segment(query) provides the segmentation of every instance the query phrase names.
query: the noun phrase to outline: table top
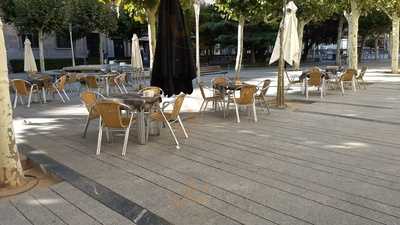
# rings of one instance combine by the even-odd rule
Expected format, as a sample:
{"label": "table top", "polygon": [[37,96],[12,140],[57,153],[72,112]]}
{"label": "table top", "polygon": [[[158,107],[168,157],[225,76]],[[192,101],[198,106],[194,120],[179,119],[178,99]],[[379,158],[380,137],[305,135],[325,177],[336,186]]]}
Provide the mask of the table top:
{"label": "table top", "polygon": [[145,97],[141,94],[135,93],[131,93],[127,94],[113,94],[106,98],[106,99],[115,100],[139,110],[145,108],[151,107],[153,104],[161,102],[161,97],[159,96],[149,97]]}
{"label": "table top", "polygon": [[[305,78],[309,78],[311,71],[303,71],[299,78],[300,81],[304,80]],[[326,79],[331,79],[331,78],[327,72],[322,70],[320,71],[321,73],[321,77],[322,77]]]}

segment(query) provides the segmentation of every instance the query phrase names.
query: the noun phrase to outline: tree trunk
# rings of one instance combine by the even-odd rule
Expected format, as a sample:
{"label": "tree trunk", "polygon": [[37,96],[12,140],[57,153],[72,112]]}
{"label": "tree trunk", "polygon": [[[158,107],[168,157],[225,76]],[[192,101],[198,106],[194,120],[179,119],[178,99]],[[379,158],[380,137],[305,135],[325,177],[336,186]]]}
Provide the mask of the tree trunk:
{"label": "tree trunk", "polygon": [[245,18],[244,16],[240,16],[239,20],[238,31],[238,40],[237,53],[235,70],[236,74],[236,80],[240,80],[240,72],[242,63],[243,53],[243,39],[245,22]]}
{"label": "tree trunk", "polygon": [[342,45],[341,47],[342,39],[343,28],[344,22],[344,18],[341,16],[340,16],[338,28],[337,42],[336,53],[336,64],[337,66],[341,66],[341,51]]}
{"label": "tree trunk", "polygon": [[23,174],[22,166],[21,166],[19,154],[17,149],[12,120],[12,109],[10,100],[9,85],[7,65],[6,52],[4,38],[2,30],[3,28],[2,22],[0,20],[0,55],[4,57],[0,57],[0,188],[8,186],[14,187],[22,184],[24,175]]}
{"label": "tree trunk", "polygon": [[399,29],[400,19],[399,17],[395,12],[392,16],[392,43],[391,48],[392,48],[391,52],[392,72],[393,73],[397,74],[398,73],[399,55]]}
{"label": "tree trunk", "polygon": [[388,49],[388,58],[391,59],[392,52],[393,40],[393,36],[390,32],[389,37],[389,45],[387,51]]}
{"label": "tree trunk", "polygon": [[146,10],[148,19],[148,34],[149,42],[150,60],[150,71],[152,71],[154,59],[154,57],[156,46],[156,12],[157,8],[155,7],[155,8]]}
{"label": "tree trunk", "polygon": [[40,65],[40,70],[41,72],[45,72],[45,67],[44,50],[44,43],[43,45],[44,39],[44,35],[43,30],[39,30],[38,33],[39,49]]}
{"label": "tree trunk", "polygon": [[294,63],[294,69],[296,70],[300,70],[301,56],[302,58],[303,44],[304,30],[305,26],[312,20],[307,20],[299,19],[298,24],[298,34],[299,42],[300,52],[298,56],[298,61]]}
{"label": "tree trunk", "polygon": [[255,65],[257,63],[256,60],[256,56],[255,51],[256,53],[255,49],[251,49],[251,64]]}
{"label": "tree trunk", "polygon": [[352,8],[351,15],[351,22],[349,26],[350,28],[351,26],[350,47],[351,51],[349,53],[349,68],[358,70],[358,34],[359,24],[360,10],[356,0],[352,0],[351,3],[351,10]]}
{"label": "tree trunk", "polygon": [[360,45],[358,56],[359,54],[359,62],[363,62],[364,52],[363,50],[367,40],[367,37],[362,37],[361,40],[361,47]]}
{"label": "tree trunk", "polygon": [[104,46],[103,48],[104,44],[103,46],[104,40],[104,35],[101,33],[99,33],[99,52],[100,60],[100,64],[104,64]]}
{"label": "tree trunk", "polygon": [[378,35],[375,40],[375,60],[378,60],[379,58],[379,35]]}
{"label": "tree trunk", "polygon": [[[280,55],[278,67],[278,72],[277,89],[276,104],[278,108],[284,108],[286,107],[285,103],[284,82],[285,63],[284,58],[284,49],[283,45],[284,41],[284,34],[285,30],[284,23],[281,23],[279,30],[280,46],[280,50],[279,48]],[[283,0],[284,10],[283,21],[285,21],[286,17],[286,6],[287,0]]]}

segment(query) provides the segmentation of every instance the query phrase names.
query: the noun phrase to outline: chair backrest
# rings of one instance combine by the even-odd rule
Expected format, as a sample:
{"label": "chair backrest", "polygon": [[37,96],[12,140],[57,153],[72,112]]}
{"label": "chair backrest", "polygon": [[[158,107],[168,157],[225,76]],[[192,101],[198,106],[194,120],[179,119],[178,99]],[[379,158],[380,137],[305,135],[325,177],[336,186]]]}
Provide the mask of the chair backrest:
{"label": "chair backrest", "polygon": [[18,95],[25,96],[29,95],[30,91],[29,89],[31,85],[28,81],[20,79],[15,79],[11,81],[13,85],[15,91]]}
{"label": "chair backrest", "polygon": [[114,84],[118,84],[118,85],[122,84],[126,82],[126,73],[121,73],[123,74],[117,75],[116,78],[115,76],[113,80]]}
{"label": "chair backrest", "polygon": [[122,121],[121,110],[123,108],[124,108],[123,104],[113,101],[99,101],[94,106],[96,111],[100,114],[103,124],[105,127],[114,128],[124,128],[125,126]]}
{"label": "chair backrest", "polygon": [[314,67],[315,68],[311,69],[310,75],[310,79],[308,80],[308,84],[311,86],[320,86],[321,82],[321,75],[322,75],[320,70],[318,69],[320,68]]}
{"label": "chair backrest", "polygon": [[80,98],[82,102],[86,107],[88,111],[96,104],[97,98],[96,93],[94,92],[89,91],[85,91],[80,94]]}
{"label": "chair backrest", "polygon": [[266,95],[271,83],[271,80],[269,79],[265,79],[267,80],[264,80],[262,88],[259,94],[259,96],[266,96]]}
{"label": "chair backrest", "polygon": [[228,79],[227,79],[224,77],[217,77],[213,79],[212,78],[212,83],[214,87],[217,86],[227,86],[228,84]]}
{"label": "chair backrest", "polygon": [[257,87],[254,85],[246,85],[248,84],[244,85],[240,88],[240,101],[239,99],[240,104],[245,104],[243,105],[251,104],[254,102],[254,98],[255,94],[257,91]]}
{"label": "chair backrest", "polygon": [[96,88],[100,87],[98,85],[96,76],[86,76],[84,80],[85,80],[86,84],[88,87],[89,88]]}
{"label": "chair backrest", "polygon": [[67,77],[68,76],[64,75],[60,77],[55,83],[58,90],[64,90],[66,82],[67,82]]}
{"label": "chair backrest", "polygon": [[164,95],[163,94],[163,90],[159,87],[154,86],[151,86],[143,88],[139,91],[139,93],[148,92],[152,92],[154,96]]}
{"label": "chair backrest", "polygon": [[368,67],[364,65],[364,67],[363,65],[360,73],[357,77],[357,79],[363,79],[364,76],[368,68]]}
{"label": "chair backrest", "polygon": [[356,70],[352,69],[348,69],[344,72],[346,73],[343,73],[340,79],[342,80],[340,81],[352,81],[355,76],[356,76],[357,72]]}
{"label": "chair backrest", "polygon": [[79,79],[77,75],[77,73],[72,73],[69,72],[64,74],[67,78],[67,83],[72,83],[78,81]]}
{"label": "chair backrest", "polygon": [[181,94],[176,97],[172,112],[171,113],[171,119],[174,120],[178,117],[184,100],[185,96],[185,94]]}

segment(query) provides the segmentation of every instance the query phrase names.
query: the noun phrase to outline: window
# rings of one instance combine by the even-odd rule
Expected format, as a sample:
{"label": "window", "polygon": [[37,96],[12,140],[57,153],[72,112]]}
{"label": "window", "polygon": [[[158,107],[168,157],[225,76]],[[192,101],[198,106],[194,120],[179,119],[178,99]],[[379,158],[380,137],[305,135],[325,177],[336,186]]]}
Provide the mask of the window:
{"label": "window", "polygon": [[57,48],[71,48],[71,46],[69,36],[68,34],[56,34],[56,44]]}
{"label": "window", "polygon": [[27,37],[29,39],[31,43],[31,47],[33,48],[37,48],[39,47],[38,34],[36,33],[32,33],[34,34],[22,34],[21,37],[22,45],[20,46],[24,46],[24,42]]}

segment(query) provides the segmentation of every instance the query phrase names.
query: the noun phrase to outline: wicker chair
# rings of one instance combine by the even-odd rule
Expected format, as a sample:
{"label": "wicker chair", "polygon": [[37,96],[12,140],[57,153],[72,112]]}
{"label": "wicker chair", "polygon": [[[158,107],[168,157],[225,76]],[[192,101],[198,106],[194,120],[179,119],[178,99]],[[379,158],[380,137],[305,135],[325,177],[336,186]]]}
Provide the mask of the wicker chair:
{"label": "wicker chair", "polygon": [[305,89],[306,99],[309,99],[309,87],[317,87],[320,92],[321,99],[323,98],[326,93],[325,86],[325,78],[322,77],[321,71],[317,68],[316,67],[311,70],[310,77],[309,79],[304,81],[305,83]]}
{"label": "wicker chair", "polygon": [[361,85],[363,85],[365,90],[366,88],[367,90],[367,83],[364,79],[365,74],[368,68],[367,66],[363,66],[359,75],[357,75],[355,79],[356,81],[356,83],[359,89],[361,89]]}
{"label": "wicker chair", "polygon": [[259,87],[257,92],[258,92],[255,97],[255,100],[259,102],[260,102],[260,104],[265,106],[265,110],[266,108],[269,114],[270,112],[269,104],[266,97],[267,92],[270,87],[271,81],[270,79],[265,79],[267,80],[262,81],[262,86],[260,89]]}
{"label": "wicker chair", "polygon": [[[53,94],[53,98],[56,92],[64,104],[65,102],[64,97],[70,102],[70,99],[65,90],[65,85],[67,81],[67,76],[65,75],[63,75],[53,83],[51,85],[47,84],[44,86],[46,86],[45,89],[49,92]],[[64,96],[63,98],[62,94],[64,94]]]}
{"label": "wicker chair", "polygon": [[98,119],[100,116],[98,112],[94,109],[94,107],[97,102],[99,98],[104,100],[104,96],[97,92],[85,91],[80,95],[81,102],[85,105],[85,106],[88,112],[88,116],[87,117],[85,126],[84,131],[82,137],[85,138],[89,124],[91,120]]}
{"label": "wicker chair", "polygon": [[217,104],[224,112],[225,113],[224,107],[225,103],[224,104],[224,99],[221,95],[207,96],[205,93],[205,89],[207,89],[207,88],[202,81],[199,83],[199,87],[203,100],[203,101],[199,110],[200,113],[204,112],[207,108],[209,102],[213,102],[213,104]]}
{"label": "wicker chair", "polygon": [[356,92],[356,79],[355,79],[357,74],[357,70],[351,69],[347,69],[341,76],[338,82],[341,88],[342,95],[344,95],[344,84],[347,83],[351,83],[352,87],[354,92]]}
{"label": "wicker chair", "polygon": [[85,83],[88,90],[100,91],[98,90],[100,90],[100,86],[97,81],[97,77],[96,76],[92,76],[88,75],[90,76],[86,76],[83,80]]}
{"label": "wicker chair", "polygon": [[13,79],[15,80],[11,80],[12,85],[14,89],[15,95],[14,104],[14,108],[16,108],[18,99],[18,96],[22,104],[24,104],[22,97],[23,96],[28,97],[28,102],[27,106],[29,109],[31,102],[33,93],[34,94],[36,94],[40,99],[40,91],[39,87],[35,84],[31,84],[31,83],[25,80],[19,79]]}
{"label": "wicker chair", "polygon": [[290,77],[287,71],[285,71],[285,75],[288,81],[288,85],[287,86],[285,89],[286,91],[290,90],[292,85],[300,85],[302,88],[302,81],[300,80],[296,80],[292,77]]}
{"label": "wicker chair", "polygon": [[[256,122],[258,121],[256,112],[255,97],[257,93],[257,87],[258,86],[245,84],[246,85],[241,86],[240,89],[240,97],[236,99],[235,93],[237,92],[233,92],[233,97],[232,99],[235,106],[236,111],[237,123],[240,123],[239,108],[241,106],[246,106],[247,108],[251,106],[253,111],[254,121]],[[229,106],[230,100],[228,100],[227,108],[229,111]]]}
{"label": "wicker chair", "polygon": [[[95,104],[94,108],[100,116],[99,125],[98,142],[97,146],[96,155],[99,155],[100,153],[102,138],[102,134],[103,128],[106,128],[107,138],[109,138],[108,133],[109,129],[121,130],[125,132],[124,142],[123,144],[122,155],[125,156],[126,152],[129,135],[130,130],[131,126],[135,121],[134,115],[132,111],[129,106],[113,101],[100,101]],[[129,112],[127,116],[123,116],[121,112],[123,110],[128,110]]]}
{"label": "wicker chair", "polygon": [[161,88],[154,86],[150,86],[148,87],[143,88],[137,93],[143,94],[145,92],[150,92],[154,95],[152,96],[156,96],[158,95],[163,96],[164,94],[163,90]]}
{"label": "wicker chair", "polygon": [[[176,144],[176,148],[180,150],[180,145],[174,132],[172,128],[172,125],[177,122],[178,122],[184,133],[186,139],[187,137],[188,139],[188,135],[185,128],[179,115],[185,96],[184,94],[179,94],[174,101],[168,103],[168,104],[164,104],[163,108],[157,112],[152,113],[151,115],[151,119],[160,122],[165,123],[168,127],[173,137]],[[164,109],[170,104],[174,104],[171,112],[164,112]]]}
{"label": "wicker chair", "polygon": [[127,74],[125,73],[121,73],[123,74],[120,74],[113,78],[113,82],[114,86],[116,86],[121,93],[121,94],[125,94],[125,93],[127,94],[128,92],[125,85],[127,78]]}

